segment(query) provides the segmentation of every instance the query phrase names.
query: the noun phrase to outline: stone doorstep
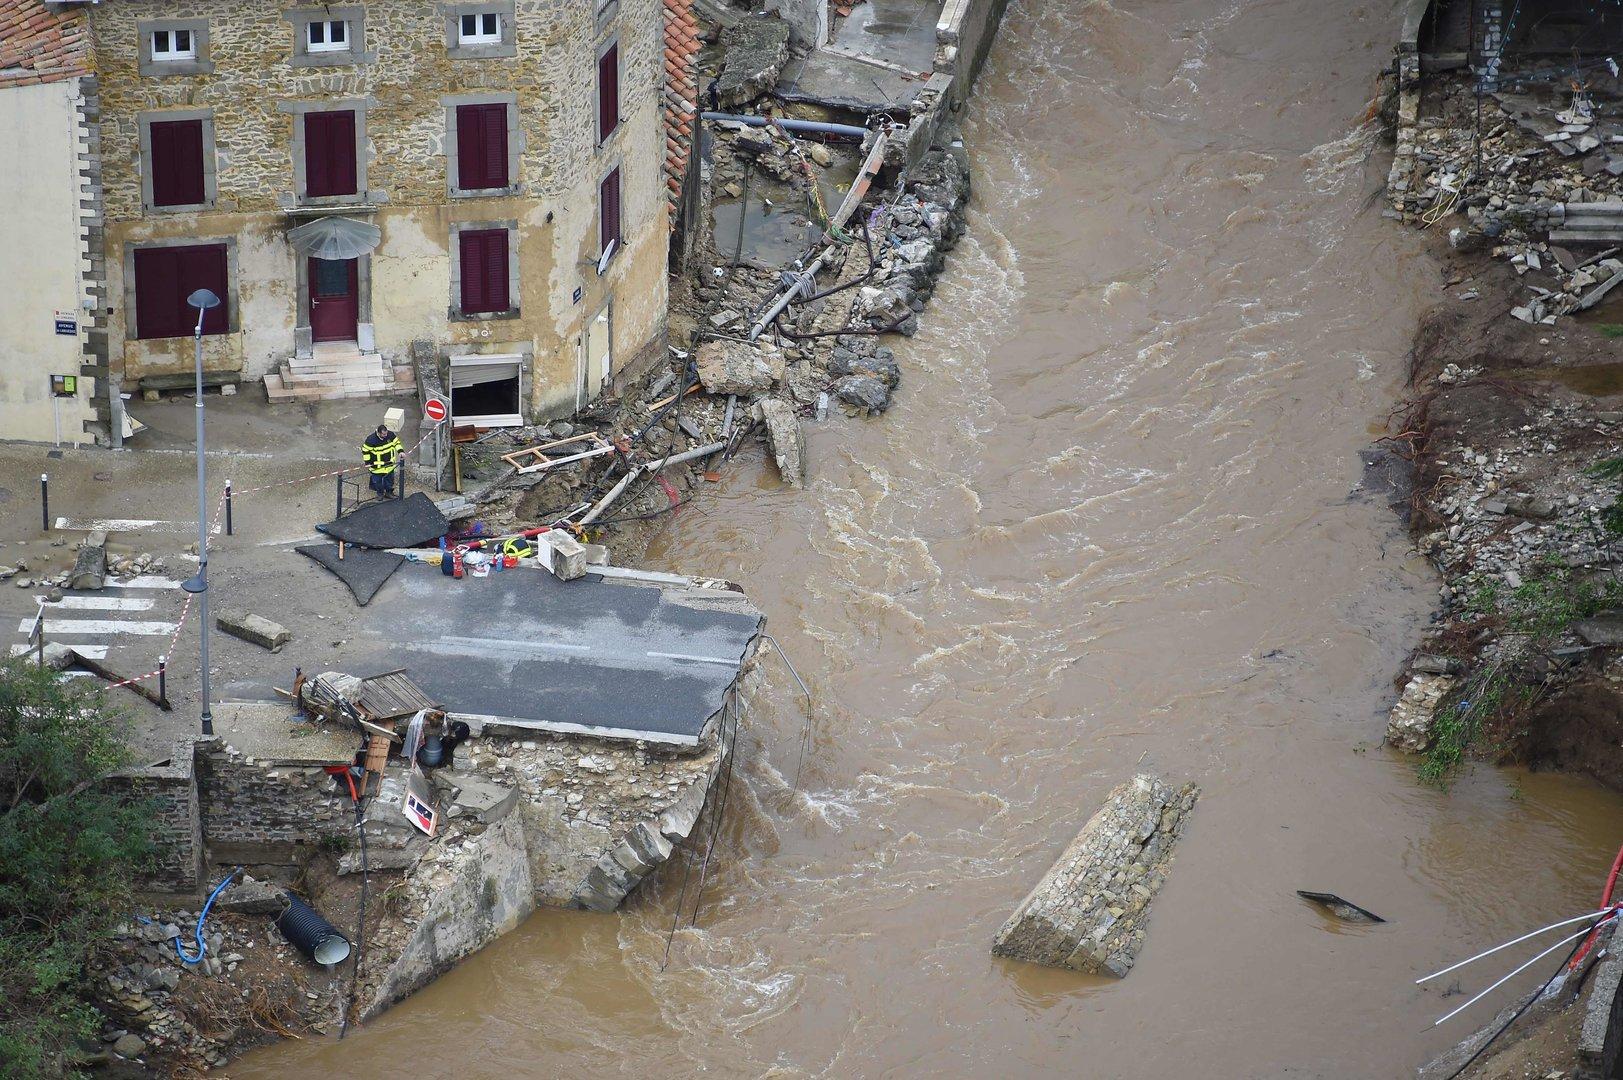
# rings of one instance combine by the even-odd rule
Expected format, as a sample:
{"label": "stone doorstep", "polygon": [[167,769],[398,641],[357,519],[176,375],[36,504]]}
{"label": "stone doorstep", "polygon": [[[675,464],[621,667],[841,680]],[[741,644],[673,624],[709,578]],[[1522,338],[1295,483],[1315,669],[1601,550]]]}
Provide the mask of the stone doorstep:
{"label": "stone doorstep", "polygon": [[283,373],[281,380],[283,387],[290,389],[306,387],[349,390],[356,389],[372,389],[395,385],[392,379],[379,375],[361,377],[341,376],[289,376]]}
{"label": "stone doorstep", "polygon": [[278,372],[286,379],[360,378],[393,379],[393,372],[388,368],[380,364],[346,366],[328,365],[320,367],[302,368],[290,368],[284,365]]}
{"label": "stone doorstep", "polygon": [[283,362],[278,369],[281,373],[299,376],[322,375],[372,375],[392,377],[393,373],[391,368],[379,359],[375,358],[369,360],[350,363],[320,363],[302,364]]}

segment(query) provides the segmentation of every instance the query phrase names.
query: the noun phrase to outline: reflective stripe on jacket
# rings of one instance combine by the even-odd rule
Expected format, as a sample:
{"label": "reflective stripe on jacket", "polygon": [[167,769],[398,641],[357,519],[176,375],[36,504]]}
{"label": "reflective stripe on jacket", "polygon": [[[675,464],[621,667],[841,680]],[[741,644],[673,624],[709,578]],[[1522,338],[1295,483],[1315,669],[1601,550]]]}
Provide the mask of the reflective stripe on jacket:
{"label": "reflective stripe on jacket", "polygon": [[364,463],[371,474],[385,475],[395,471],[397,459],[403,448],[398,436],[392,434],[387,441],[379,442],[376,432],[368,436],[361,448]]}

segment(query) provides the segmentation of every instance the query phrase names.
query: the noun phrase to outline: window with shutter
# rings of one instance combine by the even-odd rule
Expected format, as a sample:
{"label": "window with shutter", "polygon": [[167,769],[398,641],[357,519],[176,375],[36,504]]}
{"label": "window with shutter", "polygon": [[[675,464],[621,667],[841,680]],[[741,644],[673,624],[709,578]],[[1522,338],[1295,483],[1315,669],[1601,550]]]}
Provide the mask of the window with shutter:
{"label": "window with shutter", "polygon": [[504,103],[458,105],[456,114],[457,136],[457,188],[464,191],[505,188],[510,184],[508,165],[508,105]]}
{"label": "window with shutter", "polygon": [[227,245],[213,244],[137,249],[134,254],[136,337],[143,339],[190,336],[195,330],[197,311],[186,303],[187,297],[200,288],[207,288],[221,298],[222,304],[205,312],[203,334],[222,334],[229,331],[229,295]]}
{"label": "window with shutter", "polygon": [[463,230],[459,235],[459,248],[462,314],[508,312],[511,308],[509,281],[509,237],[507,229]]}
{"label": "window with shutter", "polygon": [[599,58],[597,66],[598,116],[598,143],[606,141],[619,125],[619,62],[618,43],[610,45]]}
{"label": "window with shutter", "polygon": [[152,180],[152,204],[158,207],[193,206],[206,202],[203,151],[204,143],[201,119],[153,122],[149,126],[150,160],[148,164]]}
{"label": "window with shutter", "polygon": [[353,195],[357,193],[357,148],[355,115],[352,110],[306,113],[303,118],[305,170],[305,194],[310,197]]}
{"label": "window with shutter", "polygon": [[609,253],[610,244],[617,244],[621,239],[621,170],[617,167],[605,177],[600,185],[599,207],[600,225],[600,256]]}

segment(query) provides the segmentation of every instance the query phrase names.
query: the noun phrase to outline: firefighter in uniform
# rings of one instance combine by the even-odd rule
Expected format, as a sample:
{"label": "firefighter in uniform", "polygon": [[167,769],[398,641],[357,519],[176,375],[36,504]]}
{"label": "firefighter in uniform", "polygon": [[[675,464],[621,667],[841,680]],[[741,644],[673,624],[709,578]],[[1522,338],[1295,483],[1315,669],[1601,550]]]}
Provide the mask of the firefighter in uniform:
{"label": "firefighter in uniform", "polygon": [[370,474],[369,483],[371,490],[381,497],[392,497],[396,490],[396,479],[395,474],[398,460],[403,448],[398,436],[385,425],[380,424],[376,431],[366,437],[362,447],[363,461]]}

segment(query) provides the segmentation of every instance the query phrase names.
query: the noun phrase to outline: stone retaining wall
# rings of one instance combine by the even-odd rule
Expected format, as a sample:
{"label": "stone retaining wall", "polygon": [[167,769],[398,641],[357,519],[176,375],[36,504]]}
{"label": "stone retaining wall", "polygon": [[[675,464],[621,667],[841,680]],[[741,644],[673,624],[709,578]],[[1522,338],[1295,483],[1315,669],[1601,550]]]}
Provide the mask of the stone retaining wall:
{"label": "stone retaining wall", "polygon": [[296,864],[313,852],[326,836],[341,836],[347,842],[354,829],[353,811],[347,793],[339,798],[332,779],[318,766],[276,766],[272,764],[251,764],[232,748],[216,743],[199,745],[198,778],[202,835],[206,837],[209,858],[216,863],[270,864]]}

